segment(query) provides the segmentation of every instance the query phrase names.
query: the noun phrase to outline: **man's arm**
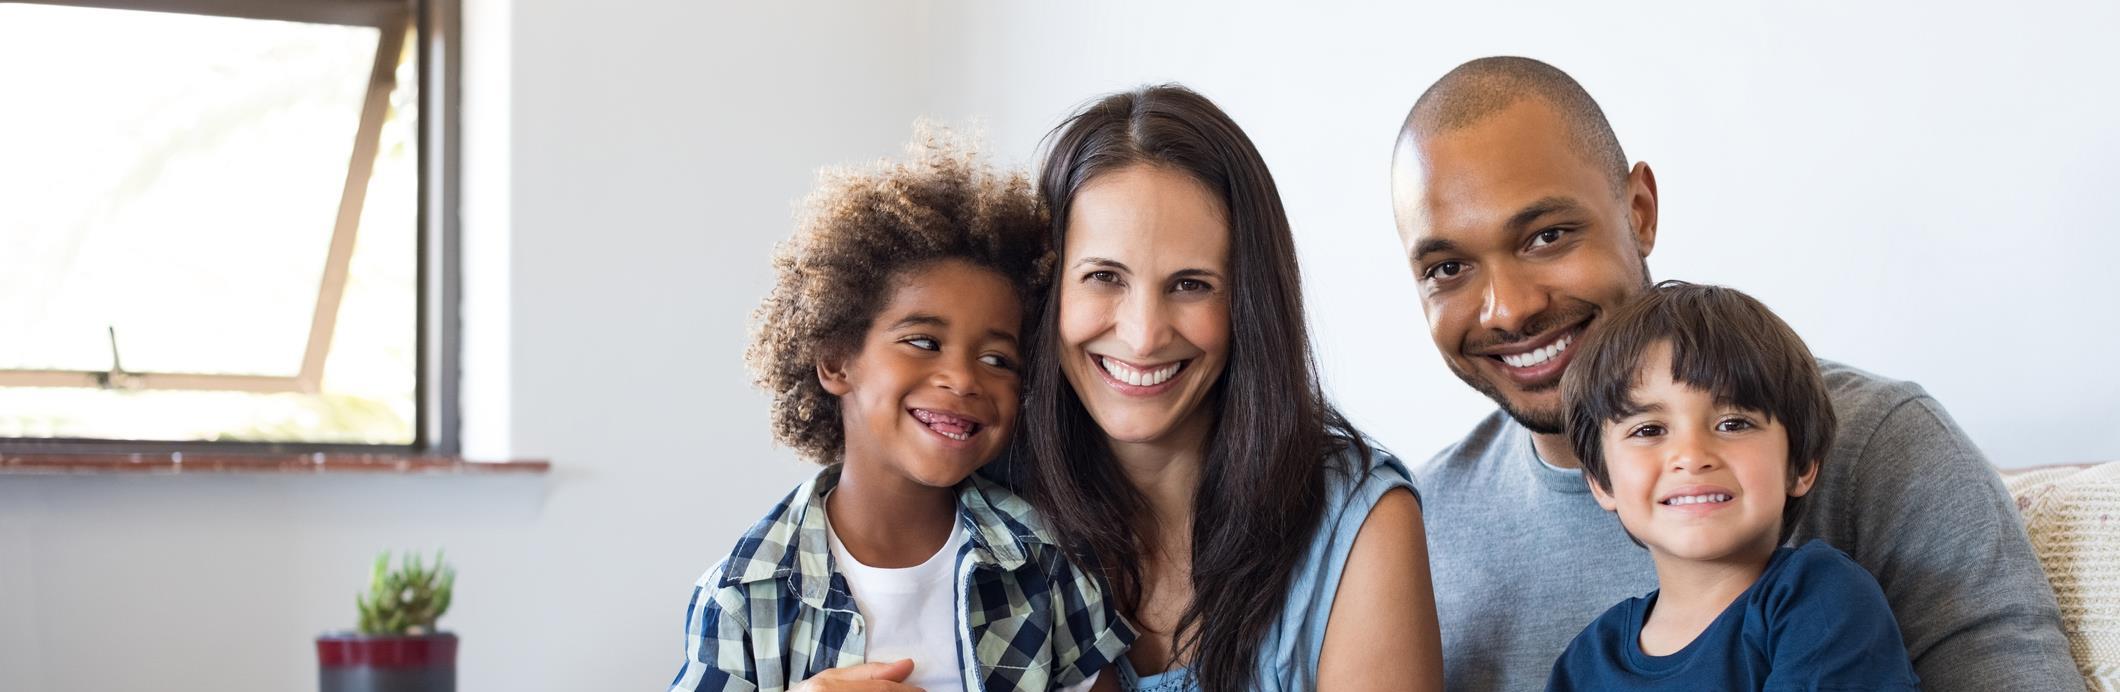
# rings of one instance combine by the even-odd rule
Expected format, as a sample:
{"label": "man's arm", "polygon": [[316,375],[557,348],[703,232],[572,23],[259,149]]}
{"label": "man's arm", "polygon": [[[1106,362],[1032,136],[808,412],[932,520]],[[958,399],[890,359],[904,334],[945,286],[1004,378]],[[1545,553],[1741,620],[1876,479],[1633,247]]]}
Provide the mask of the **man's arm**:
{"label": "man's arm", "polygon": [[2025,533],[2015,505],[1984,456],[1935,400],[1924,395],[1907,399],[1890,409],[1869,435],[1853,473],[1855,494],[1841,498],[1854,535],[1849,553],[1878,579],[1897,619],[1923,687],[1932,691],[2021,689],[2079,690],[2084,688],[2062,633],[2055,597]]}

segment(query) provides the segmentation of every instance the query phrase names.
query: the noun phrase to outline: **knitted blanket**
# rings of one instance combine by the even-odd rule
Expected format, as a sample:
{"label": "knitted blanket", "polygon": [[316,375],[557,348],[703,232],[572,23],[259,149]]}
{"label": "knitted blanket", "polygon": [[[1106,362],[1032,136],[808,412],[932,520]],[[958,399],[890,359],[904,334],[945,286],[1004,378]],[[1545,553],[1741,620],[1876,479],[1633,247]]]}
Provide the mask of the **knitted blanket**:
{"label": "knitted blanket", "polygon": [[2023,517],[2027,533],[2054,589],[2072,652],[2092,691],[2120,692],[2120,461],[2091,466],[2064,466],[2004,472],[2004,480]]}

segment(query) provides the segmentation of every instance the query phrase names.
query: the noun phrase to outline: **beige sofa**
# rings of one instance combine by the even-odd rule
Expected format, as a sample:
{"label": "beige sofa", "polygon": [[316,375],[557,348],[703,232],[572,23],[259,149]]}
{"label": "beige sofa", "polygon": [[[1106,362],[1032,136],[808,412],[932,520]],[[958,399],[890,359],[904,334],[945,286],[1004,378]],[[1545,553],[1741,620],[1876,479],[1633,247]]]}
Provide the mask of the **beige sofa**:
{"label": "beige sofa", "polygon": [[2062,466],[2003,471],[2004,480],[2024,519],[2027,531],[2055,592],[2073,654],[2092,691],[2120,692],[2120,461],[2091,466]]}

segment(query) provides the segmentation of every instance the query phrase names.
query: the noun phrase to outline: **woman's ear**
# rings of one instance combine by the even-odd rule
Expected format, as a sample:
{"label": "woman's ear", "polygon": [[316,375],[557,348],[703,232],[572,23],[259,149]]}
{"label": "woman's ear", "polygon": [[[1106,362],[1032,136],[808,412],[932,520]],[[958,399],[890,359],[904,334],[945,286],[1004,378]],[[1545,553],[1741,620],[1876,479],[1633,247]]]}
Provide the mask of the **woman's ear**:
{"label": "woman's ear", "polygon": [[1811,461],[1806,472],[1792,479],[1787,495],[1791,497],[1801,497],[1814,487],[1820,469],[1822,465],[1819,461]]}
{"label": "woman's ear", "polygon": [[847,362],[832,359],[822,358],[816,362],[817,376],[820,384],[827,392],[835,396],[843,396],[851,390],[851,386],[848,380]]}

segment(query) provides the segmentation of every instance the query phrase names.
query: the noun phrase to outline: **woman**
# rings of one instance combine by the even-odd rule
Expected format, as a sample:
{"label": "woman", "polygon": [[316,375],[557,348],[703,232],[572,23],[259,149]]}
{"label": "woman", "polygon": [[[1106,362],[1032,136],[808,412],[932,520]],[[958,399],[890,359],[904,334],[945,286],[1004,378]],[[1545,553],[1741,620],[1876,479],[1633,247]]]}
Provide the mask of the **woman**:
{"label": "woman", "polygon": [[1418,503],[1403,465],[1375,450],[1324,400],[1312,365],[1290,228],[1270,175],[1249,139],[1209,100],[1179,86],[1159,86],[1105,97],[1058,127],[1042,167],[1040,189],[1052,210],[1055,246],[1061,252],[1031,361],[1021,483],[1036,506],[1087,564],[1101,565],[1122,608],[1143,634],[1119,666],[1125,688],[1143,690],[1441,689],[1441,656]]}

